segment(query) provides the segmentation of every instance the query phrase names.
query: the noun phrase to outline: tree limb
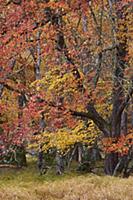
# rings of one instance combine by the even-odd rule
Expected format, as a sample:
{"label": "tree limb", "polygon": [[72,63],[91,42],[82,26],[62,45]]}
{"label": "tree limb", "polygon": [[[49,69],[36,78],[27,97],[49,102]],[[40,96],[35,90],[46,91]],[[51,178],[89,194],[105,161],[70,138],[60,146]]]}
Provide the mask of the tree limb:
{"label": "tree limb", "polygon": [[122,113],[129,101],[133,94],[133,78],[132,76],[132,80],[131,87],[129,89],[128,93],[120,107],[117,115],[117,117],[118,119],[120,115],[121,116]]}
{"label": "tree limb", "polygon": [[83,119],[87,119],[85,118],[89,119],[93,120],[93,121],[104,134],[105,137],[108,137],[110,134],[109,129],[109,125],[99,114],[96,110],[94,106],[92,104],[88,104],[87,109],[88,112],[84,112],[72,111],[72,110],[70,111],[73,116],[80,117]]}

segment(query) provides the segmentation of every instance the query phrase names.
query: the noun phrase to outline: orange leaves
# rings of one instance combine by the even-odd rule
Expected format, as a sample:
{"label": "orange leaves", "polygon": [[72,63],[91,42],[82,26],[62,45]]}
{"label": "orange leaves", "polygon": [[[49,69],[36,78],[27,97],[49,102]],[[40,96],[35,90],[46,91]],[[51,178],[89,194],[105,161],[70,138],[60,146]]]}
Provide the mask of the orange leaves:
{"label": "orange leaves", "polygon": [[[52,0],[49,1],[23,0],[21,5],[15,5],[11,3],[6,7],[4,1],[0,1],[0,22],[1,29],[0,32],[1,44],[0,53],[1,65],[4,70],[0,75],[1,82],[8,83],[14,88],[16,88],[20,91],[30,92],[31,97],[36,96],[34,100],[32,98],[27,107],[23,113],[29,127],[33,127],[32,121],[34,121],[36,129],[38,128],[37,124],[43,111],[45,112],[45,118],[48,130],[58,129],[66,127],[70,129],[74,128],[78,120],[71,115],[70,110],[81,111],[86,112],[86,108],[89,101],[93,101],[96,108],[103,118],[109,119],[112,111],[112,103],[113,97],[112,92],[114,77],[113,78],[115,52],[115,48],[111,49],[112,41],[112,20],[114,13],[109,17],[111,14],[106,0],[103,1],[104,7],[101,0],[92,1],[91,5],[85,0],[58,1]],[[130,145],[131,134],[126,138],[122,136],[118,139],[108,139],[104,141],[105,151],[109,152],[116,151],[126,153]],[[128,25],[126,31],[131,33],[127,33],[129,46],[128,50],[129,54],[126,58],[128,61],[132,55],[132,46],[131,37],[132,39],[131,14],[127,16]],[[121,43],[125,36],[123,33],[125,28],[124,22],[119,19],[119,39]],[[39,63],[41,79],[34,82],[34,67]],[[16,64],[13,70],[8,68],[10,58],[16,59]],[[17,112],[16,106],[10,103],[10,113]],[[99,53],[103,53],[102,65],[98,67]],[[128,80],[132,70],[127,68],[125,71],[126,76],[126,80]],[[94,81],[98,71],[99,80],[95,89],[94,87]],[[102,28],[101,38],[101,42],[99,41],[99,34],[96,30]],[[37,102],[36,93],[42,102]],[[40,38],[37,38],[38,31],[41,32]],[[122,0],[123,5],[130,1]],[[89,12],[90,5],[94,14]],[[21,66],[24,66],[24,71],[21,71]],[[8,98],[9,94],[5,94],[5,98]],[[38,41],[40,50],[38,53]],[[23,79],[20,73],[24,74]],[[37,59],[41,57],[41,62]],[[8,77],[12,79],[8,82]],[[104,51],[106,48],[111,50]],[[77,72],[80,74],[78,78]],[[101,18],[102,23],[99,22]],[[103,17],[101,17],[103,11]],[[17,98],[15,96],[15,102]],[[16,70],[21,72],[16,72]],[[96,28],[97,23],[98,27]]]}
{"label": "orange leaves", "polygon": [[122,155],[124,155],[128,154],[129,149],[131,146],[132,144],[133,146],[133,133],[130,133],[127,135],[122,134],[119,138],[105,138],[102,140],[103,150],[107,153],[113,152],[117,152]]}

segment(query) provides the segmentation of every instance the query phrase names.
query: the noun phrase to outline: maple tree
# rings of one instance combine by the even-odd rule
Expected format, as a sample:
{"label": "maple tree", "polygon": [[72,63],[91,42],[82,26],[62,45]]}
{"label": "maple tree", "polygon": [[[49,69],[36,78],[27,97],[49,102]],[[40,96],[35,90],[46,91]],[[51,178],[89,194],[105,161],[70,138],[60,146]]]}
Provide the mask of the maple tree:
{"label": "maple tree", "polygon": [[[1,136],[3,142],[8,130],[12,135],[12,130],[16,130],[15,135],[12,140],[7,143],[10,144],[17,140],[18,144],[22,144],[26,137],[33,134],[40,139],[36,140],[44,144],[44,150],[55,146],[60,150],[68,149],[77,142],[87,143],[89,145],[94,138],[96,138],[99,133],[95,127],[96,125],[105,139],[104,143],[106,151],[105,164],[105,170],[106,174],[113,175],[120,158],[124,156],[118,153],[120,149],[124,146],[124,142],[120,142],[122,137],[121,133],[125,134],[129,133],[132,137],[130,122],[127,132],[125,126],[128,124],[124,121],[124,117],[128,112],[132,105],[129,105],[133,93],[132,54],[132,1],[121,0],[113,1],[112,0],[82,1],[74,0],[54,1],[28,0],[8,1],[0,0],[0,22],[1,26],[0,35],[1,39],[0,60],[0,90],[1,120],[5,119],[1,126],[4,131]],[[82,120],[82,128],[77,131],[76,127],[80,127]],[[95,125],[90,127],[90,119]],[[108,141],[110,141],[110,148],[108,148]],[[113,149],[113,145],[115,139],[115,146]],[[49,143],[45,144],[48,139]]]}

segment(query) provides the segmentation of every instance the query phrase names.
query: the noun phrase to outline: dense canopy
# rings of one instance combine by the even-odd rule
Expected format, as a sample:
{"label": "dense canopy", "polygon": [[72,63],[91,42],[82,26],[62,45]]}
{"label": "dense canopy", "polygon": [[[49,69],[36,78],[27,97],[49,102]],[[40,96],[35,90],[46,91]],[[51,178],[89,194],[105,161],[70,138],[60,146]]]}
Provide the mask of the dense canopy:
{"label": "dense canopy", "polygon": [[115,173],[118,163],[122,162],[126,155],[133,154],[132,150],[133,126],[133,100],[132,96],[133,92],[133,50],[132,17],[133,5],[132,0],[30,0],[0,0],[0,103],[0,153],[2,158],[17,147],[36,148],[41,144],[43,151],[47,152],[51,149],[55,148],[61,154],[66,154],[77,145],[84,147],[90,148],[98,143],[99,147],[105,154],[105,173],[111,175]]}

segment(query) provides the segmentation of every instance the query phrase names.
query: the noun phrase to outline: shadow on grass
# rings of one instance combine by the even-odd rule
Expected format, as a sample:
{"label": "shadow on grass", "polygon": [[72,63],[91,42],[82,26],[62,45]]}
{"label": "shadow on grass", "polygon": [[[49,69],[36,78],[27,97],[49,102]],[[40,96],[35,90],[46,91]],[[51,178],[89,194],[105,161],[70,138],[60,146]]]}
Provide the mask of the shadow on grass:
{"label": "shadow on grass", "polygon": [[5,168],[1,168],[0,171],[0,185],[9,185],[7,184],[18,185],[27,186],[28,184],[37,183],[50,182],[63,180],[70,179],[74,177],[83,175],[87,176],[87,174],[76,172],[75,168],[75,164],[71,169],[72,170],[66,170],[64,174],[62,175],[56,175],[55,171],[55,167],[51,167],[45,175],[40,176],[37,167],[37,162],[35,158],[31,158],[29,159],[28,160],[28,167],[23,168],[19,169]]}

